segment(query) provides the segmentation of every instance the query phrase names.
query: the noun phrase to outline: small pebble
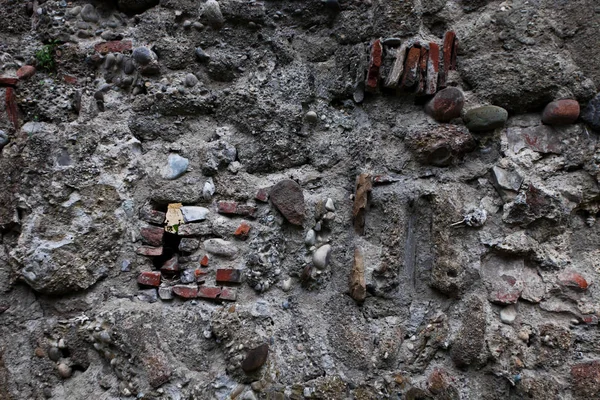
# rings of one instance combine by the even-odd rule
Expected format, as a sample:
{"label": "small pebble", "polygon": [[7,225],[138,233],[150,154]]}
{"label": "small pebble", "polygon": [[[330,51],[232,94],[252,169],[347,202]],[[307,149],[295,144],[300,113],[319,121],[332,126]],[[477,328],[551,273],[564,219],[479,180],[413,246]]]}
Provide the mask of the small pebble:
{"label": "small pebble", "polygon": [[184,82],[185,86],[190,87],[194,87],[196,84],[197,86],[198,81],[197,77],[193,74],[192,73],[188,73],[185,78]]}
{"label": "small pebble", "polygon": [[207,62],[210,60],[210,56],[201,48],[199,46],[195,51],[195,55],[198,61],[203,62]]}
{"label": "small pebble", "polygon": [[139,47],[135,49],[134,48],[133,55],[132,53],[133,58],[138,64],[143,65],[148,65],[153,59],[153,55],[150,49],[149,49],[145,47]]}
{"label": "small pebble", "polygon": [[210,26],[216,29],[220,29],[225,21],[221,11],[219,3],[215,0],[208,0],[204,5],[203,14]]}
{"label": "small pebble", "polygon": [[64,363],[60,363],[57,368],[60,376],[64,379],[66,379],[70,377],[72,373],[72,369],[68,365]]}
{"label": "small pebble", "polygon": [[319,119],[317,113],[314,111],[310,111],[306,113],[305,117],[307,122],[311,123],[312,124],[317,123]]}
{"label": "small pebble", "polygon": [[310,247],[311,246],[313,246],[316,242],[316,232],[312,229],[310,229],[307,233],[305,237],[305,244]]}
{"label": "small pebble", "polygon": [[62,356],[62,354],[60,350],[56,347],[52,346],[48,351],[48,357],[53,361],[59,361]]}
{"label": "small pebble", "polygon": [[517,315],[517,311],[515,306],[513,305],[509,305],[501,310],[500,313],[500,317],[502,322],[506,324],[512,324],[515,320]]}
{"label": "small pebble", "polygon": [[330,245],[324,245],[319,248],[314,252],[313,257],[313,262],[314,266],[321,270],[326,268],[329,262],[331,247]]}
{"label": "small pebble", "polygon": [[326,210],[331,211],[329,212],[334,212],[335,210],[334,204],[332,199],[330,198],[328,198],[325,205]]}
{"label": "small pebble", "polygon": [[81,10],[81,17],[83,21],[90,22],[97,22],[99,19],[98,13],[96,11],[95,7],[91,4],[85,4]]}
{"label": "small pebble", "polygon": [[164,168],[163,175],[164,179],[172,180],[176,179],[183,175],[187,171],[189,164],[189,160],[177,154],[170,154],[168,158],[168,162],[166,167]]}
{"label": "small pebble", "polygon": [[8,145],[9,139],[8,135],[5,131],[1,130],[0,131],[0,149],[4,147],[7,143]]}

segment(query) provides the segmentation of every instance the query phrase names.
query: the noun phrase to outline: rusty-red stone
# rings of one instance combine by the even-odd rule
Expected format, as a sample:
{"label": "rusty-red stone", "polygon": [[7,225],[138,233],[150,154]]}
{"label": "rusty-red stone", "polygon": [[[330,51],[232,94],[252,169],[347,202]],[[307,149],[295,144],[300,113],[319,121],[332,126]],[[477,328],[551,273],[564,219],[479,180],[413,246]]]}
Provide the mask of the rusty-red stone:
{"label": "rusty-red stone", "polygon": [[178,296],[183,298],[190,299],[198,297],[198,286],[194,285],[176,285],[174,286],[173,287],[173,293]]}
{"label": "rusty-red stone", "polygon": [[36,71],[35,67],[34,67],[30,65],[25,65],[20,68],[16,71],[17,77],[21,80],[26,79],[34,75]]}
{"label": "rusty-red stone", "polygon": [[401,81],[400,88],[405,90],[409,90],[417,84],[418,80],[418,76],[419,63],[421,52],[421,48],[415,46],[410,49],[406,58],[403,77]]}
{"label": "rusty-red stone", "polygon": [[237,290],[233,288],[223,287],[220,292],[219,299],[229,301],[236,301],[237,297]]}
{"label": "rusty-red stone", "polygon": [[380,72],[380,68],[382,64],[383,48],[380,40],[378,39],[371,45],[371,55],[370,62],[367,74],[366,89],[367,91],[372,92],[376,91],[378,86]]}
{"label": "rusty-red stone", "polygon": [[165,230],[161,227],[157,227],[151,226],[153,227],[145,227],[140,230],[140,234],[144,243],[153,246],[161,246],[162,244],[164,234]]}
{"label": "rusty-red stone", "polygon": [[107,42],[99,43],[94,46],[95,51],[102,54],[113,53],[121,53],[127,51],[132,51],[132,42],[128,40],[122,41],[111,41]]}
{"label": "rusty-red stone", "polygon": [[161,279],[161,275],[160,272],[156,271],[143,271],[145,272],[141,272],[137,279],[138,284],[146,286],[151,286],[156,287],[160,286]]}
{"label": "rusty-red stone", "polygon": [[262,188],[260,189],[259,189],[255,196],[255,199],[262,202],[268,202],[269,197],[269,193],[267,188]]}
{"label": "rusty-red stone", "polygon": [[216,281],[219,283],[241,283],[242,279],[242,274],[241,270],[237,269],[217,269],[216,274]]}
{"label": "rusty-red stone", "polygon": [[18,120],[18,112],[15,92],[12,87],[7,87],[6,90],[5,101],[6,99],[6,109],[9,119],[12,123],[15,129],[17,130],[19,129]]}
{"label": "rusty-red stone", "polygon": [[163,247],[142,246],[138,248],[137,247],[136,252],[137,254],[147,256],[158,256],[162,255],[163,251]]}
{"label": "rusty-red stone", "polygon": [[247,222],[243,221],[239,226],[234,233],[234,237],[235,236],[243,240],[247,239],[251,227]]}
{"label": "rusty-red stone", "polygon": [[204,267],[208,267],[209,263],[209,259],[208,255],[204,255],[200,262],[200,265]]}
{"label": "rusty-red stone", "polygon": [[580,113],[580,106],[578,100],[566,99],[550,102],[545,108],[542,115],[542,121],[544,124],[555,125],[562,125],[575,123],[578,118]]}
{"label": "rusty-red stone", "polygon": [[179,267],[178,256],[176,255],[172,257],[169,260],[165,261],[161,268],[162,273],[163,272],[172,273],[179,271]]}
{"label": "rusty-red stone", "polygon": [[0,86],[16,86],[16,85],[18,82],[18,78],[6,77],[0,77]]}
{"label": "rusty-red stone", "polygon": [[436,93],[437,89],[437,85],[439,73],[439,62],[440,54],[439,47],[436,43],[430,42],[429,45],[429,56],[427,64],[427,73],[425,94],[432,95]]}
{"label": "rusty-red stone", "polygon": [[198,292],[197,297],[201,298],[212,299],[217,299],[219,296],[221,292],[221,288],[219,287],[201,286],[198,288]]}
{"label": "rusty-red stone", "polygon": [[560,274],[558,278],[559,278],[560,282],[563,286],[567,287],[576,291],[580,291],[582,292],[588,290],[589,284],[585,278],[577,272],[571,271],[567,271]]}

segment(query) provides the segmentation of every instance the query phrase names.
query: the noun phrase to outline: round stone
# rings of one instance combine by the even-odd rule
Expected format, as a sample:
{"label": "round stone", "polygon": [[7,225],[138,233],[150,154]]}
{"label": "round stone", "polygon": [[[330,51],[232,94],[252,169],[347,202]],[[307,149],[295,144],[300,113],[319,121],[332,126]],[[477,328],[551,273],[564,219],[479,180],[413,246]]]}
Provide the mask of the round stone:
{"label": "round stone", "polygon": [[190,73],[185,76],[184,84],[188,87],[193,87],[198,83],[198,79],[197,78],[194,74]]}
{"label": "round stone", "polygon": [[70,377],[72,373],[72,369],[68,365],[64,363],[60,363],[57,368],[60,376],[64,379],[66,379]]}
{"label": "round stone", "polygon": [[62,353],[61,352],[58,348],[53,346],[48,351],[48,356],[51,360],[56,362],[57,361],[62,357]]}
{"label": "round stone", "polygon": [[262,367],[267,360],[269,350],[269,346],[265,343],[249,351],[246,356],[241,365],[244,372],[249,373],[256,371]]}
{"label": "round stone", "polygon": [[135,61],[136,62],[141,65],[148,65],[153,59],[153,55],[150,49],[149,49],[145,47],[139,47],[135,49],[134,48],[133,54],[132,54]]}
{"label": "round stone", "polygon": [[307,233],[305,237],[305,244],[310,247],[314,245],[316,242],[316,232],[312,229],[310,229]]}
{"label": "round stone", "polygon": [[331,249],[331,245],[324,245],[319,248],[314,252],[313,257],[313,262],[314,266],[321,270],[326,268],[329,262]]}
{"label": "round stone", "polygon": [[460,117],[465,101],[464,95],[460,89],[451,87],[439,91],[426,105],[425,108],[426,113],[439,122],[448,122],[453,119]]}
{"label": "round stone", "polygon": [[310,111],[306,113],[305,117],[306,121],[310,123],[314,123],[318,122],[318,116],[316,112],[314,111]]}
{"label": "round stone", "polygon": [[219,3],[215,0],[209,0],[204,4],[203,14],[210,26],[214,28],[214,29],[218,29],[224,24],[225,20],[220,9]]}
{"label": "round stone", "polygon": [[132,74],[135,70],[134,64],[133,63],[131,59],[127,59],[123,64],[123,70],[125,74]]}
{"label": "round stone", "polygon": [[469,130],[478,132],[481,131],[487,131],[503,127],[508,119],[508,113],[504,108],[496,106],[484,106],[469,110],[463,117],[466,126]]}
{"label": "round stone", "polygon": [[580,112],[580,104],[575,100],[564,99],[564,100],[553,101],[546,106],[542,115],[542,123],[550,125],[561,125],[572,124],[578,119]]}
{"label": "round stone", "polygon": [[503,323],[508,324],[512,324],[515,320],[517,315],[517,311],[515,306],[513,305],[509,305],[501,310],[500,313],[500,318]]}
{"label": "round stone", "polygon": [[99,17],[94,6],[91,4],[86,4],[81,10],[81,16],[83,20],[83,21],[90,22],[97,22],[99,19]]}

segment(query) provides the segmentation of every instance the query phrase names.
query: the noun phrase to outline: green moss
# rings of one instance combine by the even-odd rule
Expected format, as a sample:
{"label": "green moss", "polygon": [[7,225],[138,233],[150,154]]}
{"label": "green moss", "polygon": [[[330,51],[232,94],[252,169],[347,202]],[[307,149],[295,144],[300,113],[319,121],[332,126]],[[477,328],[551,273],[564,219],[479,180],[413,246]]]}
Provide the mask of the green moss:
{"label": "green moss", "polygon": [[35,55],[37,62],[37,67],[42,70],[51,71],[55,69],[55,64],[54,55],[56,43],[51,43],[45,45],[35,53]]}

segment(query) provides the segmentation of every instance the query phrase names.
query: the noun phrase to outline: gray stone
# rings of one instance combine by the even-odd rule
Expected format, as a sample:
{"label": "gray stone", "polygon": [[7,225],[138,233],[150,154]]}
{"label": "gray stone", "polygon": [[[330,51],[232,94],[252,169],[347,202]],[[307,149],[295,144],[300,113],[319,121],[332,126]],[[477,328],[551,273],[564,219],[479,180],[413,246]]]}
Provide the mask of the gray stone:
{"label": "gray stone", "polygon": [[96,22],[100,19],[99,18],[98,14],[95,8],[92,4],[85,4],[81,10],[81,16],[83,20],[83,21],[90,22]]}
{"label": "gray stone", "polygon": [[179,250],[182,252],[191,253],[198,249],[200,245],[200,244],[199,240],[190,238],[182,238],[179,245]]}
{"label": "gray stone", "polygon": [[580,115],[582,120],[588,124],[593,130],[600,131],[600,93],[598,93],[587,105],[583,110]]}
{"label": "gray stone", "polygon": [[134,61],[143,66],[145,66],[149,64],[153,61],[154,57],[152,51],[146,47],[138,47],[133,50],[132,54]]}
{"label": "gray stone", "polygon": [[318,122],[318,116],[316,112],[314,111],[310,111],[306,113],[305,118],[307,122],[314,124],[314,123]]}
{"label": "gray stone", "polygon": [[493,166],[491,170],[492,174],[492,180],[495,186],[499,189],[509,190],[517,192],[520,188],[523,181],[523,179],[517,172],[513,171],[508,171],[504,169],[497,166]]}
{"label": "gray stone", "polygon": [[313,255],[313,265],[319,269],[325,269],[329,262],[331,250],[331,246],[327,244],[327,245],[322,246],[315,251]]}
{"label": "gray stone", "polygon": [[207,252],[226,258],[232,259],[236,257],[238,253],[238,249],[232,242],[226,241],[222,239],[209,239],[204,241],[204,247]]}
{"label": "gray stone", "polygon": [[180,208],[183,215],[185,223],[191,222],[202,221],[206,219],[209,212],[208,208],[193,206],[184,206]]}
{"label": "gray stone", "polygon": [[48,356],[51,360],[56,362],[60,360],[61,357],[62,359],[62,353],[57,347],[53,346],[48,350]]}
{"label": "gray stone", "polygon": [[186,269],[181,272],[181,276],[180,277],[181,283],[186,284],[192,283],[196,281],[195,270],[193,269]]}
{"label": "gray stone", "polygon": [[328,198],[325,204],[326,211],[327,210],[331,212],[333,212],[335,211],[335,207],[332,199],[330,198]]}
{"label": "gray stone", "polygon": [[9,141],[9,137],[8,135],[5,131],[1,130],[0,131],[0,149],[4,147]]}
{"label": "gray stone", "polygon": [[215,0],[208,0],[204,5],[202,15],[207,21],[210,26],[215,29],[220,29],[224,23],[225,20],[221,11],[219,3]]}
{"label": "gray stone", "polygon": [[305,244],[310,247],[316,244],[316,232],[312,229],[310,229],[307,233],[305,237]]}
{"label": "gray stone", "polygon": [[145,302],[152,303],[156,302],[158,299],[157,289],[155,288],[151,288],[149,289],[139,290],[138,293],[137,298],[141,301]]}
{"label": "gray stone", "polygon": [[70,378],[72,374],[72,370],[71,367],[64,363],[60,363],[57,367],[58,372],[61,377],[61,378],[65,379]]}
{"label": "gray stone", "polygon": [[189,165],[189,160],[176,154],[170,154],[168,158],[168,162],[166,166],[163,171],[163,176],[165,179],[172,180],[176,179],[183,175],[186,172]]}
{"label": "gray stone", "polygon": [[161,300],[169,300],[173,299],[173,288],[169,286],[160,286],[158,289],[158,294]]}
{"label": "gray stone", "polygon": [[212,178],[208,178],[206,182],[204,184],[202,192],[203,198],[206,200],[210,200],[214,194],[215,192],[215,186],[213,182]]}
{"label": "gray stone", "polygon": [[517,311],[515,306],[514,305],[510,305],[508,306],[503,308],[500,312],[500,318],[503,323],[511,325],[515,320],[517,316]]}
{"label": "gray stone", "polygon": [[135,67],[132,60],[127,58],[123,64],[123,72],[128,75],[133,73],[135,71]]}
{"label": "gray stone", "polygon": [[477,132],[483,131],[487,131],[503,127],[508,119],[508,112],[503,108],[495,106],[484,106],[469,110],[463,117],[465,124],[469,130]]}
{"label": "gray stone", "polygon": [[188,73],[185,77],[184,83],[186,87],[193,87],[197,85],[198,83],[198,79],[194,74]]}
{"label": "gray stone", "polygon": [[203,62],[207,62],[210,60],[210,56],[201,48],[199,46],[195,51],[195,55],[198,61]]}

